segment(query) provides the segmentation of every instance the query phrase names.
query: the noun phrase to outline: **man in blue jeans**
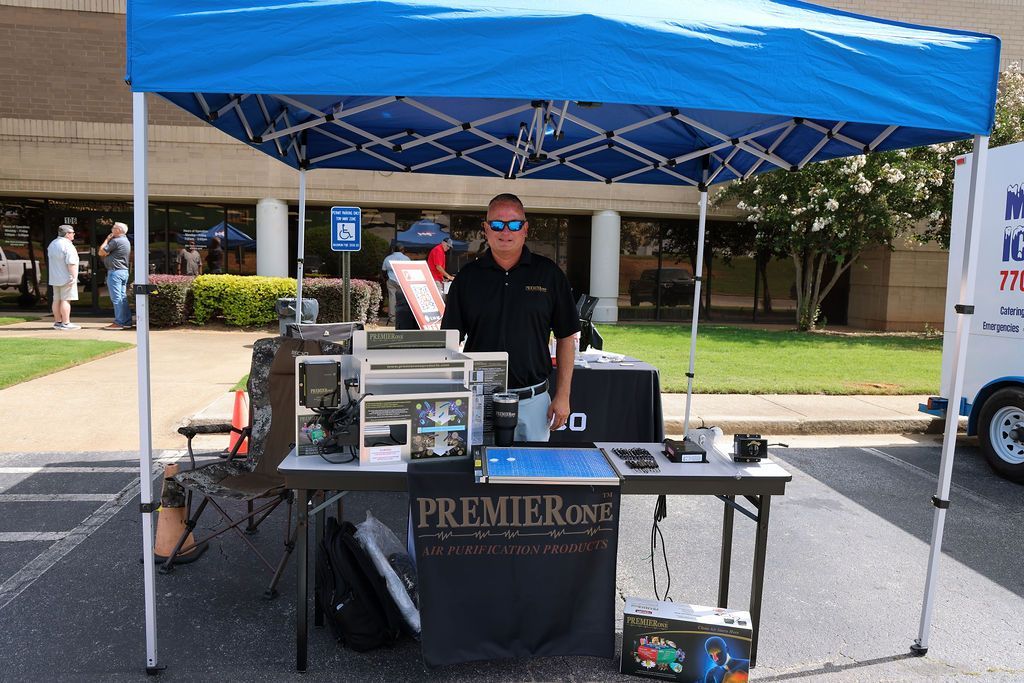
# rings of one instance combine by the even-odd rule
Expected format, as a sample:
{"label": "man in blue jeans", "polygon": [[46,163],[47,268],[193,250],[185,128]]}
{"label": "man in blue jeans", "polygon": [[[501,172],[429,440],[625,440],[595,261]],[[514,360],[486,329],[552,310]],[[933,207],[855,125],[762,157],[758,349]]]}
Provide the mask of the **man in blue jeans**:
{"label": "man in blue jeans", "polygon": [[132,325],[132,316],[127,291],[131,246],[126,236],[128,229],[126,224],[118,222],[113,224],[110,232],[98,250],[99,255],[103,258],[107,273],[106,282],[110,299],[114,309],[114,322],[101,329],[110,330],[121,330],[130,329]]}

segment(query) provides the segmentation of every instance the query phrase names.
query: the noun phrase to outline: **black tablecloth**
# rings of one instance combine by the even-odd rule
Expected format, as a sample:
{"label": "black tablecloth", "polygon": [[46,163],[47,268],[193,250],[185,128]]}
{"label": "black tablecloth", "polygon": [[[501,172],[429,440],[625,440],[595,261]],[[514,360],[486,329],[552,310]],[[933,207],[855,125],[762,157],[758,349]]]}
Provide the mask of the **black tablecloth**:
{"label": "black tablecloth", "polygon": [[410,462],[408,469],[410,513],[418,573],[424,661],[433,666],[470,661],[516,657],[577,655],[611,657],[614,649],[615,581],[619,510],[619,487],[607,486],[506,485],[474,483],[472,462],[466,457]]}
{"label": "black tablecloth", "polygon": [[[552,433],[551,442],[610,441],[635,442],[657,442],[664,439],[664,430],[659,375],[655,367],[641,361],[626,358],[632,366],[623,366],[618,363],[590,363],[590,368],[574,367],[570,404],[571,414],[566,428]],[[551,376],[551,394],[555,391],[557,370],[553,370]]]}

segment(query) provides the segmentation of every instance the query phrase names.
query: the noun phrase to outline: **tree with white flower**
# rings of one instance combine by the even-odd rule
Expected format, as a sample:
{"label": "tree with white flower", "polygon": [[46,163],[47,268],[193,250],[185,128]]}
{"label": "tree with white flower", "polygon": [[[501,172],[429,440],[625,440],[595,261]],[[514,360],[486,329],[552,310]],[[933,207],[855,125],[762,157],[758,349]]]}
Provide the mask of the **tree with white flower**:
{"label": "tree with white flower", "polygon": [[[860,156],[812,164],[797,172],[776,171],[733,183],[715,198],[716,205],[733,199],[755,231],[756,250],[768,250],[773,256],[792,258],[796,269],[797,322],[799,329],[812,329],[819,321],[820,305],[844,272],[852,266],[864,250],[876,246],[890,247],[899,238],[909,237],[923,241],[935,240],[948,247],[951,210],[954,157],[970,151],[970,140]],[[994,129],[989,143],[992,147],[1024,140],[1024,73],[1019,64],[1011,64],[1000,77]]]}
{"label": "tree with white flower", "polygon": [[[935,176],[942,178],[930,194],[928,201],[931,207],[927,217],[926,230],[919,236],[922,241],[936,241],[948,249],[952,208],[954,157],[972,152],[971,139],[957,142],[906,150],[907,156],[933,165]],[[1010,64],[1000,75],[994,125],[989,142],[990,148],[1024,141],[1024,70],[1018,62]]]}
{"label": "tree with white flower", "polygon": [[818,322],[821,303],[844,273],[853,265],[864,250],[875,245],[891,245],[897,238],[908,235],[934,209],[928,201],[936,181],[933,164],[899,156],[899,152],[888,152],[812,164],[797,172],[776,171],[733,183],[716,197],[716,204],[734,198],[755,232],[756,250],[766,250],[775,256],[792,258],[796,271],[797,324],[800,329],[813,329]]}

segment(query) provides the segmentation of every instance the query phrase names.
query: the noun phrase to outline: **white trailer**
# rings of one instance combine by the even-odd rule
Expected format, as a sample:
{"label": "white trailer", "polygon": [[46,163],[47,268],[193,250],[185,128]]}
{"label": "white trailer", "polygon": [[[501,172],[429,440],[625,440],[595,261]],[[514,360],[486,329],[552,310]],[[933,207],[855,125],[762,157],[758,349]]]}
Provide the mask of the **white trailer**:
{"label": "white trailer", "polygon": [[[959,414],[968,418],[968,434],[978,436],[981,449],[992,468],[1003,477],[1024,483],[1024,142],[989,150],[984,186],[978,189],[981,217],[978,245],[974,315],[968,316],[967,352]],[[964,258],[964,231],[953,230],[950,245],[940,396],[931,398],[921,411],[944,416],[951,394],[958,303]],[[972,154],[956,158],[952,226],[966,225],[972,161]]]}

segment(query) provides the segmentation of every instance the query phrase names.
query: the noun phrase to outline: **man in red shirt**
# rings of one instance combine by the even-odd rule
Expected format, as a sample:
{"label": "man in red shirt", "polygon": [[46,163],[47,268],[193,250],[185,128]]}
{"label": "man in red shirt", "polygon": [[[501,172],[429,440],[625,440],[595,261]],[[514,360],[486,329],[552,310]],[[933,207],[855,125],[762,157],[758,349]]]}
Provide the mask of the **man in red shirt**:
{"label": "man in red shirt", "polygon": [[431,249],[427,258],[427,262],[430,272],[442,295],[445,293],[444,283],[449,282],[455,278],[445,270],[447,253],[452,248],[452,241],[450,237],[444,237],[441,242]]}

